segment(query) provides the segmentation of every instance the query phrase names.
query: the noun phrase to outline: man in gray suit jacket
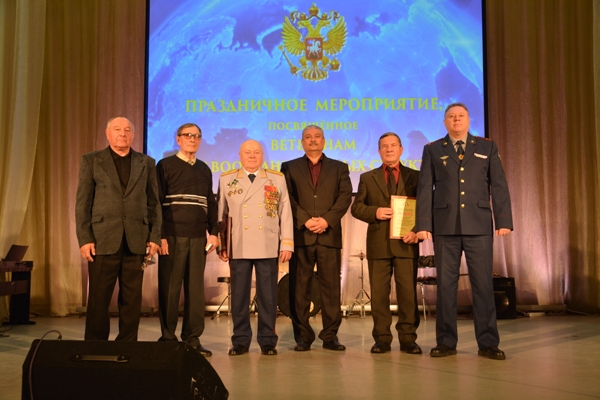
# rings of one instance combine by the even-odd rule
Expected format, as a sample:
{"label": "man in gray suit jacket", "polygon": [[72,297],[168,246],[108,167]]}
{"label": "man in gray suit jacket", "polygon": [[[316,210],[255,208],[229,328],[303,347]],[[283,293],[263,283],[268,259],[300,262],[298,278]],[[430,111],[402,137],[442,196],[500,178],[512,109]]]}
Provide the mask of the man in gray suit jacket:
{"label": "man in gray suit jacket", "polygon": [[316,263],[321,299],[323,328],[319,335],[325,349],[342,351],[346,348],[338,340],[337,333],[341,322],[340,281],[342,235],[341,219],[346,213],[351,202],[352,188],[347,164],[327,157],[323,153],[325,142],[323,130],[319,126],[309,125],[302,131],[302,144],[306,154],[302,157],[283,163],[280,170],[284,173],[289,191],[294,223],[294,239],[296,247],[290,263],[290,307],[296,343],[295,351],[308,351],[315,338],[315,334],[309,323],[309,316],[313,270]]}
{"label": "man in gray suit jacket", "polygon": [[357,194],[351,210],[353,216],[369,224],[367,232],[367,254],[371,292],[372,315],[374,323],[373,332],[375,343],[371,349],[371,353],[384,353],[391,350],[392,334],[390,328],[392,321],[390,306],[390,284],[392,273],[395,281],[398,310],[398,320],[396,326],[400,343],[400,350],[409,354],[421,354],[422,350],[416,342],[416,332],[420,321],[416,298],[416,283],[418,251],[418,239],[414,229],[399,239],[390,239],[390,221],[394,212],[390,207],[390,200],[392,195],[416,197],[419,172],[401,165],[400,160],[403,150],[400,138],[395,133],[387,132],[380,137],[378,146],[383,165],[361,175]]}
{"label": "man in gray suit jacket", "polygon": [[159,249],[161,238],[161,210],[158,197],[155,162],[152,158],[131,149],[131,141],[135,134],[133,124],[123,116],[109,120],[106,130],[109,148],[86,154],[82,157],[76,203],[76,230],[82,257],[88,261],[89,281],[89,291],[86,316],[85,340],[108,340],[110,330],[109,305],[117,278],[119,282],[119,333],[115,340],[137,340],[141,306],[144,256],[152,257]]}
{"label": "man in gray suit jacket", "polygon": [[424,240],[433,237],[437,278],[436,325],[437,346],[430,351],[431,357],[442,357],[457,354],[457,290],[461,257],[464,250],[473,296],[473,312],[476,338],[479,349],[478,354],[491,359],[505,360],[505,353],[498,348],[499,336],[497,327],[492,274],[493,234],[504,236],[510,233],[513,227],[510,197],[508,187],[497,146],[493,141],[473,136],[468,132],[470,121],[467,107],[461,103],[453,103],[446,108],[444,122],[449,135],[424,147],[417,200],[417,229],[419,238]]}

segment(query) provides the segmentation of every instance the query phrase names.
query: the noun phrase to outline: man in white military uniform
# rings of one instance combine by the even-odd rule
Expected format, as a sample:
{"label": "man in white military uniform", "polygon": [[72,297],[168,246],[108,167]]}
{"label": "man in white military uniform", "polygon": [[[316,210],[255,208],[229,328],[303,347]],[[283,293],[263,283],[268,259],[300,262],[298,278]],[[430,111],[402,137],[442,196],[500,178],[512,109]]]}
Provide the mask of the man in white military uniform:
{"label": "man in white military uniform", "polygon": [[233,345],[228,354],[234,356],[248,352],[252,336],[249,313],[252,267],[255,267],[258,311],[258,328],[257,339],[263,355],[277,355],[276,345],[278,337],[275,331],[277,300],[278,262],[285,262],[290,259],[294,248],[292,215],[285,178],[281,172],[263,169],[263,151],[261,145],[253,140],[248,140],[241,145],[239,154],[242,168],[224,173],[219,179],[218,209],[219,221],[221,229],[221,247],[218,254],[221,260],[230,262],[232,298],[232,315],[234,326]]}

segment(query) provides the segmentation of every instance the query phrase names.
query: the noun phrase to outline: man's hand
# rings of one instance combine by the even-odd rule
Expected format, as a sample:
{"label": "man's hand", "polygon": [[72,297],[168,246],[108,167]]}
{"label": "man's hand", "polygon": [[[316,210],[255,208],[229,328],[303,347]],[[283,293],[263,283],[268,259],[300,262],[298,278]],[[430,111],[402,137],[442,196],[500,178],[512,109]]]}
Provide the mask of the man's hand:
{"label": "man's hand", "polygon": [[226,262],[230,259],[228,259],[227,250],[221,250],[218,255],[221,260],[225,262]]}
{"label": "man's hand", "polygon": [[314,218],[312,218],[305,222],[305,227],[312,232],[315,232],[317,223],[316,222]]}
{"label": "man's hand", "polygon": [[324,232],[329,226],[326,220],[320,217],[313,217],[305,223],[305,227],[315,234],[320,234]]}
{"label": "man's hand", "polygon": [[287,250],[282,250],[280,253],[279,259],[281,263],[284,263],[290,260],[292,256],[292,252]]}
{"label": "man's hand", "polygon": [[419,239],[416,233],[411,231],[409,231],[402,239],[404,243],[409,244],[414,244],[418,243]]}
{"label": "man's hand", "polygon": [[95,247],[95,243],[88,243],[81,246],[80,251],[82,257],[90,262],[94,262],[93,256],[97,255],[96,254]]}
{"label": "man's hand", "polygon": [[148,251],[147,258],[152,258],[158,251],[160,247],[159,245],[153,242],[147,242],[147,248],[149,249]]}
{"label": "man's hand", "polygon": [[393,214],[393,210],[391,208],[387,207],[379,207],[376,212],[376,218],[379,220],[387,220],[391,219]]}
{"label": "man's hand", "polygon": [[315,217],[311,218],[315,223],[314,227],[313,232],[319,234],[323,233],[329,226],[326,220],[320,217]]}
{"label": "man's hand", "polygon": [[500,228],[495,231],[495,235],[498,236],[505,236],[512,232],[510,231],[512,230],[505,228]]}
{"label": "man's hand", "polygon": [[210,250],[206,253],[208,254],[215,250],[219,244],[219,240],[217,236],[213,235],[210,235],[207,241],[207,245],[213,244]]}
{"label": "man's hand", "polygon": [[161,239],[161,245],[159,249],[158,250],[158,254],[162,256],[167,255],[169,254],[168,247],[168,243],[166,239]]}
{"label": "man's hand", "polygon": [[432,238],[431,232],[427,231],[420,231],[416,233],[418,234],[417,235],[418,239],[423,240],[433,239]]}

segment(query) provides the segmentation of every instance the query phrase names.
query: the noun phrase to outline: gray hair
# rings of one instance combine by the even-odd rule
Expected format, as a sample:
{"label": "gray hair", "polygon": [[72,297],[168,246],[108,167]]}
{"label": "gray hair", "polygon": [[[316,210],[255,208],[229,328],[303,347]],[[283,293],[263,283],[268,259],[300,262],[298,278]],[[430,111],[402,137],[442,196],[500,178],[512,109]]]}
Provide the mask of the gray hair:
{"label": "gray hair", "polygon": [[135,128],[134,125],[128,118],[120,116],[116,116],[118,117],[114,117],[108,120],[107,124],[106,129],[109,129],[112,122],[114,120],[118,118],[122,118],[128,121],[131,126],[132,131],[135,132]]}
{"label": "gray hair", "polygon": [[304,133],[309,129],[313,129],[311,128],[318,129],[320,131],[323,136],[325,136],[324,133],[323,129],[320,126],[316,125],[308,125],[303,129],[302,134],[302,138],[304,137]]}
{"label": "gray hair", "polygon": [[469,111],[467,107],[464,103],[456,102],[454,103],[452,103],[447,106],[444,112],[444,116],[445,116],[449,109],[456,106],[464,108],[467,112],[468,114],[469,112]]}

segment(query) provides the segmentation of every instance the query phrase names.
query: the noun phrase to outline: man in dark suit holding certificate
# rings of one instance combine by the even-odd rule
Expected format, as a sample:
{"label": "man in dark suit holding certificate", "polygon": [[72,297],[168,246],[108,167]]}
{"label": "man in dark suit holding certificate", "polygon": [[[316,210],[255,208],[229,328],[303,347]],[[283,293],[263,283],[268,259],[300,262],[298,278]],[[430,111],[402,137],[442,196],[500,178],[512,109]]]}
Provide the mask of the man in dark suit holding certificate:
{"label": "man in dark suit holding certificate", "polygon": [[115,340],[137,340],[142,298],[142,287],[144,256],[152,257],[157,251],[161,242],[161,208],[159,203],[155,164],[155,160],[130,148],[135,132],[134,127],[128,119],[119,116],[108,121],[106,132],[109,145],[106,149],[86,154],[82,157],[76,203],[76,230],[82,257],[88,261],[89,281],[89,293],[87,306],[85,340],[108,340],[110,331],[109,306],[116,281],[119,280],[119,333]]}
{"label": "man in dark suit holding certificate", "polygon": [[496,144],[490,140],[473,136],[468,132],[470,121],[467,107],[461,103],[449,104],[445,111],[444,124],[448,133],[445,137],[424,147],[417,201],[417,231],[420,239],[429,239],[433,235],[437,281],[436,324],[437,346],[430,351],[431,357],[442,357],[457,354],[457,292],[461,257],[464,250],[473,297],[473,312],[476,338],[479,349],[478,354],[491,359],[505,360],[505,353],[498,348],[499,338],[497,326],[492,274],[493,234],[504,236],[510,233],[513,228],[510,197],[506,179]]}
{"label": "man in dark suit holding certificate", "polygon": [[309,317],[313,271],[316,263],[321,299],[323,328],[319,335],[325,349],[342,351],[346,348],[338,340],[337,333],[342,319],[340,299],[340,279],[342,236],[341,219],[346,213],[351,202],[352,188],[347,164],[327,157],[323,152],[325,141],[323,130],[319,126],[309,125],[302,131],[302,144],[306,156],[282,163],[281,170],[286,178],[293,215],[295,251],[290,262],[290,306],[296,344],[295,351],[308,351],[315,338],[315,334],[309,323]]}
{"label": "man in dark suit holding certificate", "polygon": [[389,132],[382,135],[379,140],[379,153],[383,162],[382,166],[361,175],[357,194],[351,210],[353,216],[369,224],[367,234],[367,254],[371,292],[372,313],[374,324],[372,333],[375,341],[370,353],[383,353],[390,351],[393,338],[390,328],[392,321],[390,306],[390,282],[393,273],[395,283],[398,307],[398,320],[396,326],[401,351],[410,354],[421,354],[422,350],[416,342],[416,331],[420,321],[416,297],[416,283],[418,251],[418,239],[414,230],[406,233],[399,239],[390,239],[390,225],[393,211],[390,207],[390,199],[392,195],[416,197],[419,172],[401,165],[400,160],[403,150],[400,138],[395,133]]}

